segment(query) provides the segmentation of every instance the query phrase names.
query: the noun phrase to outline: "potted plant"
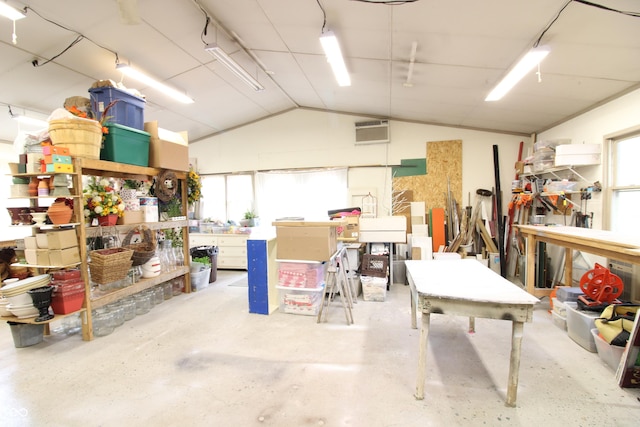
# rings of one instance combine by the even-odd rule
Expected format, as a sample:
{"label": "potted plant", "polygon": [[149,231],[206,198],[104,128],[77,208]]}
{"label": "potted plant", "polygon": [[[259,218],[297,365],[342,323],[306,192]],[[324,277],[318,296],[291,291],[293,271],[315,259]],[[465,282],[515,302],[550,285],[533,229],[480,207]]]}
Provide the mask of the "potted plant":
{"label": "potted plant", "polygon": [[119,192],[120,195],[124,201],[137,199],[137,192],[141,185],[140,181],[129,179],[123,179],[122,182],[122,187]]}
{"label": "potted plant", "polygon": [[247,227],[253,227],[257,225],[257,221],[258,217],[254,210],[250,209],[251,210],[247,210],[244,214],[243,220],[239,221],[241,225]]}

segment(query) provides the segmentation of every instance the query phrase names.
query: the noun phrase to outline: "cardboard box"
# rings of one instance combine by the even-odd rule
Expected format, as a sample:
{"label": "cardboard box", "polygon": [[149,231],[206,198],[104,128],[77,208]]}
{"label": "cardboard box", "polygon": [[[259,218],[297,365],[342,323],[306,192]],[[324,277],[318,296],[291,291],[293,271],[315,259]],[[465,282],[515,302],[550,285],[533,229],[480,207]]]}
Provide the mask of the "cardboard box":
{"label": "cardboard box", "polygon": [[303,226],[299,227],[293,226],[276,226],[277,244],[277,258],[283,260],[294,260],[327,261],[337,251],[337,238],[336,227],[324,226]]}
{"label": "cardboard box", "polygon": [[48,250],[37,249],[39,250],[36,250],[37,259],[36,264],[39,265],[50,265],[50,261],[49,252]]}
{"label": "cardboard box", "polygon": [[48,249],[63,249],[73,247],[77,247],[78,243],[77,237],[75,229],[69,229],[65,230],[49,231],[46,233],[48,244]]}
{"label": "cardboard box", "polygon": [[359,241],[367,243],[380,242],[406,243],[406,231],[367,231],[361,230],[359,233]]}
{"label": "cardboard box", "polygon": [[125,210],[123,216],[118,219],[117,224],[119,225],[138,224],[144,222],[144,215],[142,210],[133,211],[129,211]]}
{"label": "cardboard box", "polygon": [[37,248],[42,249],[47,249],[48,247],[48,241],[47,234],[45,233],[40,233],[42,234],[37,234],[35,235]]}
{"label": "cardboard box", "polygon": [[71,248],[50,250],[49,253],[49,259],[50,265],[55,266],[65,266],[80,263],[80,257],[79,250],[77,246]]}
{"label": "cardboard box", "polygon": [[188,138],[186,132],[176,133],[159,128],[157,121],[153,121],[144,123],[144,130],[150,134],[149,159],[149,166],[157,168],[168,169],[179,171],[188,171],[189,167],[188,148]]}
{"label": "cardboard box", "polygon": [[334,218],[333,221],[339,221],[345,223],[337,228],[337,235],[338,239],[357,239],[359,231],[359,216],[344,216],[346,217]]}
{"label": "cardboard box", "polygon": [[34,236],[26,236],[24,239],[24,245],[25,249],[38,249],[36,237]]}

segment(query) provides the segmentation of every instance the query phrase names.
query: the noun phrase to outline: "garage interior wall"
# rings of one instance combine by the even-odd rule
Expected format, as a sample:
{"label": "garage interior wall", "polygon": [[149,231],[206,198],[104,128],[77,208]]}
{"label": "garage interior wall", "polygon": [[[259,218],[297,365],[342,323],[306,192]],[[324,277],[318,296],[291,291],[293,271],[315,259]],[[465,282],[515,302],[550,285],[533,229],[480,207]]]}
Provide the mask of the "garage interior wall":
{"label": "garage interior wall", "polygon": [[372,193],[378,198],[378,216],[391,215],[392,172],[390,167],[368,167],[372,166],[400,165],[402,159],[425,158],[427,141],[462,140],[462,194],[475,193],[477,188],[494,188],[493,145],[498,145],[500,154],[501,188],[509,193],[520,141],[529,138],[524,136],[405,122],[390,120],[390,144],[355,145],[355,123],[371,118],[335,113],[330,113],[313,110],[298,109],[190,144],[191,157],[209,159],[206,163],[200,162],[201,174],[261,170],[349,166],[349,187],[352,194],[360,194],[366,189],[373,189]]}

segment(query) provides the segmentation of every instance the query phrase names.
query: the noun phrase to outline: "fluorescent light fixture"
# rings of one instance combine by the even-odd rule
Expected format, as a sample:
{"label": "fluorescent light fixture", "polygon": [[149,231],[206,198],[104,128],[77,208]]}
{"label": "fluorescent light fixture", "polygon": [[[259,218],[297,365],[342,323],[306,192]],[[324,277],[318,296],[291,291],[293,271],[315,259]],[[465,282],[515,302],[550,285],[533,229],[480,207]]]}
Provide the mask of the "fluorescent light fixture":
{"label": "fluorescent light fixture", "polygon": [[532,69],[537,65],[549,54],[550,50],[547,47],[543,46],[531,49],[509,72],[491,92],[485,99],[485,101],[496,101],[501,99],[507,93]]}
{"label": "fluorescent light fixture", "polygon": [[350,77],[345,64],[337,38],[332,31],[326,31],[320,35],[320,41],[328,61],[332,68],[335,77],[338,83],[338,85],[342,87],[351,85]]}
{"label": "fluorescent light fixture", "polygon": [[36,118],[30,117],[23,115],[13,115],[12,118],[22,124],[42,128],[48,128],[49,124],[48,121],[42,120]]}
{"label": "fluorescent light fixture", "polygon": [[0,1],[0,16],[3,16],[9,19],[14,21],[25,18],[26,16],[25,14],[4,2],[5,1]]}
{"label": "fluorescent light fixture", "polygon": [[145,84],[178,101],[187,104],[193,103],[195,101],[183,93],[172,88],[166,85],[127,65],[129,64],[119,63],[116,64],[116,68],[126,75]]}
{"label": "fluorescent light fixture", "polygon": [[264,90],[264,87],[235,61],[215,43],[205,44],[205,50],[215,58],[223,65],[246,84],[256,91],[260,91]]}

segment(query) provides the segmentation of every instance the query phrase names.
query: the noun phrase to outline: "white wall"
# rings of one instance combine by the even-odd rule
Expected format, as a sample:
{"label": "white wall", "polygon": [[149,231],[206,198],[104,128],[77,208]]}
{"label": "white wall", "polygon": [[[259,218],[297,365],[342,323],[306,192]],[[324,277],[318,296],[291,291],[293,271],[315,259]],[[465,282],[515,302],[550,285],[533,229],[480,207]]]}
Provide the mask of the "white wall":
{"label": "white wall", "polygon": [[[562,138],[571,138],[573,144],[603,144],[603,164],[606,160],[605,152],[605,137],[640,125],[640,89],[630,93],[557,126],[539,134],[537,140],[546,140]],[[606,229],[605,198],[607,182],[603,165],[585,168],[586,178],[600,181],[604,187],[604,192],[594,195],[592,200],[588,201],[588,211],[594,212],[593,228],[600,229]],[[581,175],[584,170],[580,169]]]}
{"label": "white wall", "polygon": [[[299,109],[190,144],[190,157],[198,158],[199,170],[202,174],[276,169],[342,166],[398,165],[402,159],[425,158],[427,141],[463,140],[463,203],[466,203],[468,193],[474,194],[477,188],[494,188],[493,143],[499,146],[501,186],[504,199],[509,197],[519,142],[525,139],[520,136],[390,120],[390,144],[356,146],[354,123],[371,118],[366,117]],[[378,214],[388,214],[390,203],[391,173],[388,168],[363,168],[351,168],[349,175],[349,187],[358,189],[376,186],[379,204]]]}

